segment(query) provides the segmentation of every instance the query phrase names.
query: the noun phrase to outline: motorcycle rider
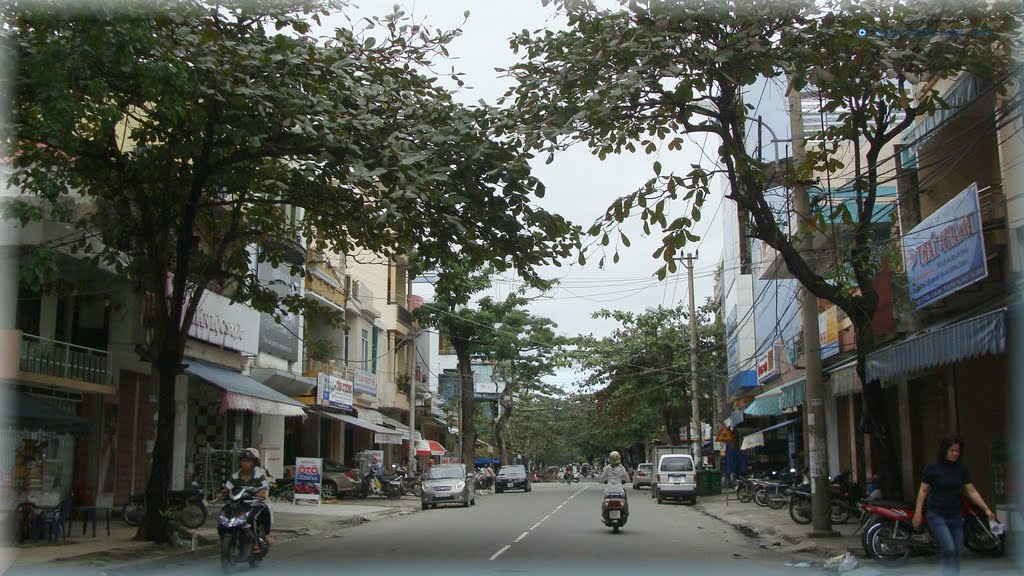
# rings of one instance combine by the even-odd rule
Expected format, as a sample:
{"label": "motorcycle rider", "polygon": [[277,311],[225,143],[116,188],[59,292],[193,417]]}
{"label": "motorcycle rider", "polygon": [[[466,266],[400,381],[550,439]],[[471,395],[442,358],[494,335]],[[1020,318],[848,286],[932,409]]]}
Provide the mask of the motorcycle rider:
{"label": "motorcycle rider", "polygon": [[[258,449],[250,447],[245,449],[240,457],[240,469],[231,476],[225,483],[224,493],[227,494],[237,488],[249,487],[258,489],[255,496],[263,501],[253,505],[260,508],[254,517],[257,521],[262,523],[263,527],[264,538],[267,544],[271,544],[270,533],[272,518],[270,507],[266,503],[269,490],[269,477],[260,465],[260,455]],[[259,542],[253,542],[254,553],[259,551]]]}
{"label": "motorcycle rider", "polygon": [[602,471],[599,477],[598,481],[605,484],[613,480],[618,480],[624,485],[630,483],[630,476],[622,464],[621,455],[616,451],[611,451],[608,458],[609,463]]}

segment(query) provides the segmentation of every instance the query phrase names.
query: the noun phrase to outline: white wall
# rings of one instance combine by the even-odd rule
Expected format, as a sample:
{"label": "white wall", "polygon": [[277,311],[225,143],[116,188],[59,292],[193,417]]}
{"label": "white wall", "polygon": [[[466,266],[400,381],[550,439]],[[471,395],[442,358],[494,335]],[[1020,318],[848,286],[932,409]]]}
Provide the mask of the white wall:
{"label": "white wall", "polygon": [[260,452],[263,467],[274,477],[283,477],[284,472],[283,449],[285,422],[285,416],[253,414],[253,441],[256,447]]}

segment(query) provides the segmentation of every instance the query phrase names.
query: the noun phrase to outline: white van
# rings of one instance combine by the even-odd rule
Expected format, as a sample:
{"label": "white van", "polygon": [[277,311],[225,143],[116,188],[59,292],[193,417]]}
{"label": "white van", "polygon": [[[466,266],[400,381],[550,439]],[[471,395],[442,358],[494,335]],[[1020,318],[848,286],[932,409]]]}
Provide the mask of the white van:
{"label": "white van", "polygon": [[659,457],[655,472],[654,485],[654,496],[660,505],[665,498],[686,499],[695,504],[697,499],[696,470],[692,456],[685,454],[666,454]]}

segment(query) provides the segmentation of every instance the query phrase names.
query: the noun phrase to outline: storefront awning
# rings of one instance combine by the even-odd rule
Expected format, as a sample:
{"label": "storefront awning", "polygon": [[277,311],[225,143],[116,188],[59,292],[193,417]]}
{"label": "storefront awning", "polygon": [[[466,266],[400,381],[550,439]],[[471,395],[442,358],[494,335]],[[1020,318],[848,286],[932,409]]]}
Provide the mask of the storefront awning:
{"label": "storefront awning", "polygon": [[305,396],[310,394],[317,384],[315,379],[288,371],[271,368],[255,367],[250,370],[251,377],[271,388],[289,397]]}
{"label": "storefront awning", "polygon": [[61,434],[86,435],[90,429],[90,423],[84,419],[61,411],[20,391],[11,392],[10,397],[4,401],[0,419],[4,424],[15,428],[33,431],[40,430]]}
{"label": "storefront awning", "polygon": [[833,397],[841,397],[860,392],[862,388],[861,384],[856,372],[856,359],[843,363],[825,370],[830,379],[829,389]]}
{"label": "storefront awning", "polygon": [[781,389],[775,388],[757,396],[751,404],[743,411],[745,415],[756,416],[769,416],[781,414],[782,410],[780,403],[781,397]]}
{"label": "storefront awning", "polygon": [[785,411],[803,404],[806,397],[806,376],[801,377],[783,386],[780,401],[780,407],[782,411]]}
{"label": "storefront awning", "polygon": [[927,331],[922,334],[870,354],[867,358],[867,374],[870,379],[886,380],[939,366],[951,364],[973,357],[1006,353],[1006,307],[971,318]]}
{"label": "storefront awning", "polygon": [[924,117],[903,139],[903,144],[909,144],[912,149],[916,149],[932,138],[942,126],[946,122],[973,103],[980,95],[983,88],[980,79],[972,73],[965,73],[943,97],[949,106],[937,110],[932,114]]}
{"label": "storefront awning", "polygon": [[741,443],[741,450],[745,450],[764,445],[764,433],[773,431],[793,424],[799,421],[799,418],[794,418],[774,425],[744,437]]}
{"label": "storefront awning", "polygon": [[195,376],[225,391],[222,407],[225,410],[242,410],[271,415],[290,416],[305,416],[304,405],[262,384],[253,378],[231,370],[188,358],[186,372]]}
{"label": "storefront awning", "polygon": [[322,416],[326,416],[346,423],[355,426],[377,433],[384,434],[395,434],[394,430],[380,426],[354,416],[333,413],[324,411],[316,410],[316,412]]}

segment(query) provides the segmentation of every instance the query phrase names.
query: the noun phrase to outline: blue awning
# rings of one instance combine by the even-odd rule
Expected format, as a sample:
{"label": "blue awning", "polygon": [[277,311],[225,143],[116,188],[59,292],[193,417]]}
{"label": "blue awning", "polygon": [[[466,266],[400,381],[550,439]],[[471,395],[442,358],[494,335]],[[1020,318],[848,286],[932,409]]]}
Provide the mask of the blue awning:
{"label": "blue awning", "polygon": [[800,421],[800,418],[794,418],[779,423],[761,430],[760,433],[763,433],[775,430],[791,425]]}
{"label": "blue awning", "polygon": [[977,99],[983,90],[982,83],[978,77],[970,73],[965,73],[950,89],[942,98],[947,102],[948,107],[938,109],[932,114],[923,118],[902,140],[903,144],[909,144],[912,149],[916,149],[934,136],[942,126],[946,122],[965,109]]}
{"label": "blue awning", "polygon": [[250,377],[235,371],[205,363],[188,357],[185,371],[198,377],[205,381],[226,391],[224,406],[228,409],[237,409],[272,415],[293,416],[305,416],[305,405],[269,387]]}
{"label": "blue awning", "polygon": [[754,433],[746,435],[743,439],[741,445],[741,450],[745,450],[755,448],[764,445],[764,433],[779,429],[793,424],[801,420],[798,418],[794,418],[774,425]]}
{"label": "blue awning", "polygon": [[1006,307],[945,326],[935,328],[868,355],[867,360],[868,379],[886,380],[939,366],[951,364],[974,357],[1006,353]]}

